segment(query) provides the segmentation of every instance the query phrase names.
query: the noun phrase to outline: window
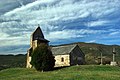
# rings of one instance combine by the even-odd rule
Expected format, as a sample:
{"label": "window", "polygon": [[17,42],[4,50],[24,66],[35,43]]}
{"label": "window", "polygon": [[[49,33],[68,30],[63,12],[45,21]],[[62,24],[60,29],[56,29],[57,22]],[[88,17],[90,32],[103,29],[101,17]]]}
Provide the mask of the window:
{"label": "window", "polygon": [[61,61],[62,62],[64,62],[64,58],[62,56]]}

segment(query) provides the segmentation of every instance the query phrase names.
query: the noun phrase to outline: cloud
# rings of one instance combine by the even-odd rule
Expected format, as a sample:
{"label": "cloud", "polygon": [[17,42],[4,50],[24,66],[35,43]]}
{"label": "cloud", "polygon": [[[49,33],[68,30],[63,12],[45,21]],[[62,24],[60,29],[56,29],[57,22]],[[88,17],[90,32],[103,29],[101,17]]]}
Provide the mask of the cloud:
{"label": "cloud", "polygon": [[[120,18],[119,14],[120,2],[119,0],[94,0],[39,0],[33,1],[33,0],[28,2],[28,0],[22,0],[22,2],[24,5],[25,6],[20,6],[13,9],[7,12],[0,16],[0,35],[2,35],[0,39],[0,42],[3,42],[2,41],[6,44],[0,43],[1,45],[2,46],[7,46],[12,44],[15,45],[29,45],[30,34],[32,33],[37,26],[35,25],[40,24],[42,30],[45,35],[46,38],[51,40],[51,42],[56,42],[61,39],[65,41],[65,42],[69,40],[74,39],[74,43],[76,41],[81,41],[82,39],[82,42],[87,41],[95,40],[100,36],[101,39],[105,38],[103,37],[109,34],[112,35],[117,35],[117,33],[113,33],[112,29],[119,29],[120,23],[119,25]],[[115,24],[118,26],[113,26]],[[97,39],[96,43],[98,41]]]}
{"label": "cloud", "polygon": [[0,46],[8,46],[12,45],[10,46],[19,45],[23,45],[24,43],[24,45],[29,43],[29,39],[24,37],[11,37],[13,38],[9,37],[5,38],[7,37],[3,38],[0,38]]}
{"label": "cloud", "polygon": [[109,34],[110,36],[119,35],[120,33],[120,32],[113,32]]}
{"label": "cloud", "polygon": [[98,26],[96,27],[108,25],[110,22],[111,21],[99,20],[97,21],[93,21],[88,23],[87,26],[90,27],[95,27]]}
{"label": "cloud", "polygon": [[97,41],[95,40],[90,40],[92,41],[88,41],[88,43],[95,43]]}
{"label": "cloud", "polygon": [[93,30],[87,29],[89,30],[84,29],[78,30],[72,30],[68,29],[68,30],[57,31],[53,31],[47,34],[44,34],[47,36],[44,36],[48,39],[53,42],[60,40],[67,40],[79,38],[85,38],[91,35],[93,35],[93,36],[97,34],[99,35],[99,34],[107,32],[103,30]]}
{"label": "cloud", "polygon": [[3,1],[5,0],[0,0],[0,15],[1,15],[14,9],[21,6],[25,5],[29,3],[34,2],[34,0],[9,0]]}
{"label": "cloud", "polygon": [[29,48],[29,45],[17,45],[15,46],[4,46],[0,47],[0,54],[5,54],[3,55],[10,54],[26,54],[26,49]]}

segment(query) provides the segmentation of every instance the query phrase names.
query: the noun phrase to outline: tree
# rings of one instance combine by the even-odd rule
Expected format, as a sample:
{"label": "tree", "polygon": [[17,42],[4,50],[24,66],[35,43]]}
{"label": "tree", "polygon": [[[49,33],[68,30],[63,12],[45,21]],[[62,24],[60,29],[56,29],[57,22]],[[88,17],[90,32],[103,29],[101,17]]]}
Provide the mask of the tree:
{"label": "tree", "polygon": [[32,58],[31,62],[32,66],[36,68],[36,70],[41,71],[48,71],[53,69],[55,64],[55,60],[53,55],[52,54],[51,50],[49,49],[47,45],[43,44],[42,44],[37,47],[35,49],[32,53]]}

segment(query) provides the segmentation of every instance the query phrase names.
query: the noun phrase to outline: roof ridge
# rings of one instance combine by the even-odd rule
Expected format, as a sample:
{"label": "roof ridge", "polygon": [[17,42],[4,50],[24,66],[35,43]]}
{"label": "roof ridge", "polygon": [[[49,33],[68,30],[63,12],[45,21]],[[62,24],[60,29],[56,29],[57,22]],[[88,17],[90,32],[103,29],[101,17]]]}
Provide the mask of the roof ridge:
{"label": "roof ridge", "polygon": [[67,45],[54,47],[51,47],[51,49],[53,53],[54,54],[58,54],[56,53],[61,54],[69,54],[77,45],[78,44],[73,44],[71,45]]}
{"label": "roof ridge", "polygon": [[76,43],[69,52],[70,53],[77,45]]}
{"label": "roof ridge", "polygon": [[52,46],[53,47],[62,47],[73,46],[75,47],[77,44],[67,44],[69,45],[64,45]]}

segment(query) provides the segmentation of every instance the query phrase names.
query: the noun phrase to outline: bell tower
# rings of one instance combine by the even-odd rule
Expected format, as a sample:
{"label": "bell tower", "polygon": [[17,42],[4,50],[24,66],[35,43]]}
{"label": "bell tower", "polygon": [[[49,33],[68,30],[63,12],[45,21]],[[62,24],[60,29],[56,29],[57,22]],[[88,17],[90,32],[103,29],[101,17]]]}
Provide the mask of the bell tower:
{"label": "bell tower", "polygon": [[49,41],[45,39],[42,31],[39,25],[38,26],[35,31],[31,34],[30,43],[30,47],[34,48],[32,49],[34,50],[37,46],[41,44],[46,44],[47,46]]}
{"label": "bell tower", "polygon": [[31,68],[33,66],[29,63],[31,62],[31,54],[34,49],[38,46],[42,44],[44,44],[49,45],[49,41],[45,39],[42,31],[39,25],[38,26],[35,30],[31,35],[30,40],[30,47],[27,52],[27,61],[26,68]]}

